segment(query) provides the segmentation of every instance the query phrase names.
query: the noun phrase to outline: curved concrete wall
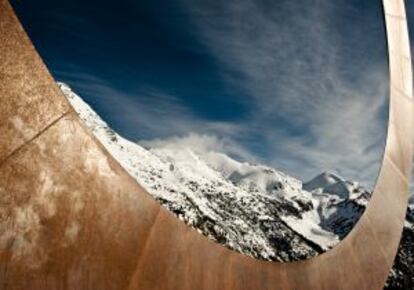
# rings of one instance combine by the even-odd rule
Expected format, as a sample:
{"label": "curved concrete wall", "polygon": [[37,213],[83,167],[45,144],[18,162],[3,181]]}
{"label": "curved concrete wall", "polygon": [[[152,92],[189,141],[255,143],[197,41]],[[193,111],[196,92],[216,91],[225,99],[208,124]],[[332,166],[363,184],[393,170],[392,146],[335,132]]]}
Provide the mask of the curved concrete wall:
{"label": "curved concrete wall", "polygon": [[385,154],[373,197],[364,215],[351,233],[336,247],[327,253],[306,261],[285,264],[258,261],[229,250],[210,241],[185,225],[157,203],[124,171],[84,127],[55,84],[6,0],[0,1],[0,289],[204,289],[382,289],[398,247],[406,210],[413,149],[413,126],[412,72],[404,4],[403,0],[383,0],[388,35],[391,85],[390,116]]}

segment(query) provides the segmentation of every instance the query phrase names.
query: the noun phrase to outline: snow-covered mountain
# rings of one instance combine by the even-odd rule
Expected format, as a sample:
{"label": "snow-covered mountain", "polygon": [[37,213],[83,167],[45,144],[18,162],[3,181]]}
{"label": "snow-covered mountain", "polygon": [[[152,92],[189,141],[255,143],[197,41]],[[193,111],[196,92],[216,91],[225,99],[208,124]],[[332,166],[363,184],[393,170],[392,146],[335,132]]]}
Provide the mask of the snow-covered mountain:
{"label": "snow-covered mountain", "polygon": [[[158,143],[150,147],[141,145],[124,139],[115,132],[78,96],[66,84],[58,83],[62,91],[86,125],[114,157],[151,195],[183,221],[208,237],[232,249],[254,257],[267,260],[290,261],[312,257],[333,247],[350,231],[363,212],[368,202],[370,193],[355,182],[349,181],[330,172],[326,172],[305,183],[276,169],[261,165],[240,162],[222,153],[211,151],[205,152],[176,143]],[[413,214],[407,220],[406,229],[413,237]],[[401,276],[400,269],[394,269],[390,281],[397,281]],[[408,260],[402,257],[402,265]]]}

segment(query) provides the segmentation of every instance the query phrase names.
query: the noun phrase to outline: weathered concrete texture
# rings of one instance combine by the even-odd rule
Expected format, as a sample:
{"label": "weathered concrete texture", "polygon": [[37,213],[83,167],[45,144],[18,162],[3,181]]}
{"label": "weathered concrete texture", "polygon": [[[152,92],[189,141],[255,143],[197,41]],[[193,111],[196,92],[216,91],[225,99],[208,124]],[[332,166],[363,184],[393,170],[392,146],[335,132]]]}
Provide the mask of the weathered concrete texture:
{"label": "weathered concrete texture", "polygon": [[175,289],[179,290],[192,289],[381,289],[392,265],[400,238],[407,204],[413,145],[413,113],[411,60],[403,0],[384,0],[389,46],[391,94],[388,136],[382,168],[369,207],[353,231],[336,247],[327,253],[307,261],[283,264],[258,261],[229,250],[212,242],[188,227],[154,201],[113,159],[84,127],[57,88],[52,78],[35,51],[6,0],[0,0],[0,239],[0,289]]}
{"label": "weathered concrete texture", "polygon": [[40,58],[33,52],[34,50],[30,41],[24,32],[20,25],[16,25],[16,19],[13,13],[8,9],[4,7],[6,3],[3,3],[0,10],[0,104],[0,148],[0,162],[7,158],[11,153],[25,143],[33,138],[48,126],[52,122],[61,116],[65,112],[69,110],[70,106],[63,98],[58,98],[59,92],[56,86],[50,86],[53,80],[49,73],[44,73],[46,69]]}

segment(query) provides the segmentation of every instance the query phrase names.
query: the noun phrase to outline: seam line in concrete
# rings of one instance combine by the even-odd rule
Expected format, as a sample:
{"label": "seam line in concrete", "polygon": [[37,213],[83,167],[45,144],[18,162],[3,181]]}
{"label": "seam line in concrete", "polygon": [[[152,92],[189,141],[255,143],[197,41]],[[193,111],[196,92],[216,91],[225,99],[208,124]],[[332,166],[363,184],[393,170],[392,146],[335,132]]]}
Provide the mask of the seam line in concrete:
{"label": "seam line in concrete", "polygon": [[395,171],[402,179],[406,184],[410,184],[408,179],[407,178],[395,164],[393,160],[392,160],[386,153],[385,158],[390,164]]}
{"label": "seam line in concrete", "polygon": [[0,161],[0,167],[2,167],[10,158],[16,154],[25,147],[29,144],[35,140],[39,137],[51,127],[59,121],[73,111],[70,108],[69,110],[65,112],[59,117],[54,120],[49,124],[28,140],[26,141],[15,149],[1,160]]}
{"label": "seam line in concrete", "polygon": [[406,18],[404,16],[396,14],[388,13],[386,13],[386,16],[389,17],[399,19],[405,21],[406,21]]}

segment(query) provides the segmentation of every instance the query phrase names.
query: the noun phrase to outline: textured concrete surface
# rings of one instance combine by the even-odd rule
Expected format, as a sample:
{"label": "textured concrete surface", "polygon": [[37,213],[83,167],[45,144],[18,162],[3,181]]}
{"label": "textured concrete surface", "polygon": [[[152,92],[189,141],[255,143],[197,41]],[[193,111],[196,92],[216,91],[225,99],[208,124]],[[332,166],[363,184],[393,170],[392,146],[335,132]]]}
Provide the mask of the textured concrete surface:
{"label": "textured concrete surface", "polygon": [[388,36],[390,71],[390,116],[387,141],[382,167],[372,199],[364,215],[351,233],[336,247],[327,253],[306,261],[284,264],[258,261],[229,250],[210,241],[185,225],[157,203],[126,173],[85,128],[58,89],[6,0],[0,1],[0,289],[209,289],[382,289],[396,253],[401,234],[407,204],[413,146],[413,121],[412,70],[404,4],[403,0],[383,0]]}

